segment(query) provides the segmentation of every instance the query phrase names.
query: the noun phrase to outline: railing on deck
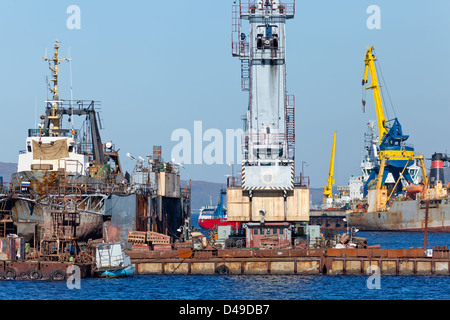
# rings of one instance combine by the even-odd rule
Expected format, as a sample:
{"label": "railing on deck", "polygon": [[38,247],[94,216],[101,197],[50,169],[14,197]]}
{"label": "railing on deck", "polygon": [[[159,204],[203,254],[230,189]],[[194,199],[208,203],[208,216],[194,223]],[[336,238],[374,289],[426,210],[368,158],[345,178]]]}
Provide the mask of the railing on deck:
{"label": "railing on deck", "polygon": [[242,181],[241,177],[238,177],[231,176],[227,177],[227,187],[241,187],[242,185]]}
{"label": "railing on deck", "polygon": [[258,145],[264,145],[283,144],[287,139],[287,135],[283,133],[244,133],[241,138],[241,142],[243,146],[251,142],[252,143]]}
{"label": "railing on deck", "polygon": [[240,15],[252,15],[256,14],[257,10],[264,10],[269,7],[272,11],[277,10],[280,15],[287,16],[293,16],[295,13],[295,0],[290,1],[288,2],[280,1],[277,3],[272,3],[268,2],[270,6],[266,6],[266,0],[249,0],[245,1],[240,1],[238,6],[240,9]]}
{"label": "railing on deck", "polygon": [[302,176],[300,173],[300,176],[298,176],[294,177],[294,186],[303,187],[310,187],[310,177],[308,176]]}

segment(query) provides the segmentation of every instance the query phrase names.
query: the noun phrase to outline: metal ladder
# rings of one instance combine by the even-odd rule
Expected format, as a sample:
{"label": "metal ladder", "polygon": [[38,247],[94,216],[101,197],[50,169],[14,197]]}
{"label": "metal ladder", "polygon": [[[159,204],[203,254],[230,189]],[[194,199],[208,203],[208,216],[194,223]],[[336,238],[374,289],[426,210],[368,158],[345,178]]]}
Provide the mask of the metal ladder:
{"label": "metal ladder", "polygon": [[14,233],[15,229],[14,231],[13,221],[11,217],[11,212],[10,210],[6,210],[6,201],[0,203],[0,237],[5,237],[9,234]]}
{"label": "metal ladder", "polygon": [[250,60],[248,59],[241,59],[241,90],[244,91],[249,91],[250,83]]}
{"label": "metal ladder", "polygon": [[295,97],[292,95],[286,95],[286,106],[285,110],[286,122],[286,132],[288,145],[291,146],[295,145]]}

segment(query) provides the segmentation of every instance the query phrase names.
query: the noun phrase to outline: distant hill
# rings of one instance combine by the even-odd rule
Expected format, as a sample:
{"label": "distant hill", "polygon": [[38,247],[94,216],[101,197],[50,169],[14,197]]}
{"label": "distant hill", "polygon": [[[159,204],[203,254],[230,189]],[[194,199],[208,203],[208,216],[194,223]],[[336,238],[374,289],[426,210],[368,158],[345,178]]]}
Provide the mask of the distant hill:
{"label": "distant hill", "polygon": [[[217,205],[219,201],[221,189],[224,188],[226,189],[226,183],[217,183],[202,181],[192,181],[191,190],[191,204],[192,212],[196,213],[198,209],[199,209],[204,205]],[[185,185],[185,182],[182,182],[182,185]]]}
{"label": "distant hill", "polygon": [[[222,183],[218,183],[203,181],[199,181],[193,180],[191,192],[192,196],[191,201],[191,207],[194,213],[204,205],[208,205],[212,203],[212,205],[217,205],[220,197],[220,191],[222,188],[226,188],[226,182]],[[0,162],[0,176],[2,176],[4,182],[10,182],[11,176],[13,173],[17,171],[17,163],[8,163]],[[312,205],[319,205],[323,203],[322,188],[310,188],[310,199]],[[444,167],[444,173],[446,184],[450,181],[450,167]],[[182,185],[186,186],[186,181],[182,181]]]}
{"label": "distant hill", "polygon": [[[197,213],[200,208],[204,205],[217,205],[219,201],[220,193],[221,188],[226,188],[226,183],[217,183],[201,181],[197,181],[193,180],[191,188],[191,207],[193,213]],[[310,188],[310,199],[313,205],[323,204],[323,197],[321,188]],[[184,180],[181,185],[186,185]]]}
{"label": "distant hill", "polygon": [[[191,207],[195,213],[204,205],[217,205],[219,201],[220,193],[221,189],[224,188],[226,189],[226,182],[222,183],[218,183],[203,181],[197,181],[193,180],[191,192],[192,196],[191,201]],[[13,173],[17,171],[17,163],[8,163],[0,162],[0,174],[5,182],[10,182],[11,176]],[[312,204],[318,204],[322,203],[322,189],[318,188],[311,188],[310,192]],[[182,185],[185,186],[186,182],[182,180]]]}
{"label": "distant hill", "polygon": [[17,164],[15,163],[8,163],[0,162],[0,176],[3,177],[3,181],[6,182],[10,182],[11,180],[11,175],[17,171]]}
{"label": "distant hill", "polygon": [[321,188],[310,188],[310,196],[311,204],[314,205],[319,205],[323,204],[323,189]]}

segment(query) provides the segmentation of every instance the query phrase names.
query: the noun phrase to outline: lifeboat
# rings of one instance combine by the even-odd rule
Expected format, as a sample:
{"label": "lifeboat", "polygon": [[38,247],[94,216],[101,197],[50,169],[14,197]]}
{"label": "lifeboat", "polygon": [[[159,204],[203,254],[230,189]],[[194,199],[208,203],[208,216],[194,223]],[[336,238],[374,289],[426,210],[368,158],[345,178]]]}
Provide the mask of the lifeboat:
{"label": "lifeboat", "polygon": [[422,193],[424,189],[424,186],[421,184],[416,185],[412,184],[411,184],[406,187],[406,190],[409,197],[414,198],[417,193]]}

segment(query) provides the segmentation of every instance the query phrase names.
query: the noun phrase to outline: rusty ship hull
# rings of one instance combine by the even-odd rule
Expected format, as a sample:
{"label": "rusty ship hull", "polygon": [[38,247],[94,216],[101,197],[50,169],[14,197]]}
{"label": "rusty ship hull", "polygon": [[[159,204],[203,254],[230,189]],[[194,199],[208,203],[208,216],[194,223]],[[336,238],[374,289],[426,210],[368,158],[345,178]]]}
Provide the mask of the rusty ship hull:
{"label": "rusty ship hull", "polygon": [[[103,237],[103,223],[110,217],[105,212],[105,201],[108,195],[107,194],[94,192],[89,193],[87,186],[96,186],[98,191],[101,183],[92,179],[83,176],[75,177],[61,177],[56,172],[48,171],[26,171],[24,172],[18,172],[12,175],[12,184],[16,186],[20,186],[22,181],[26,181],[30,183],[26,191],[20,190],[20,193],[15,193],[10,199],[11,217],[15,224],[24,223],[34,223],[36,226],[36,230],[37,235],[43,234],[45,230],[51,230],[52,224],[51,205],[55,197],[61,197],[61,192],[64,192],[66,200],[76,204],[77,213],[78,215],[77,222],[76,237],[81,241],[86,241],[90,239],[97,239]],[[22,234],[26,239],[31,238],[32,234]],[[65,179],[64,184],[61,179]]]}
{"label": "rusty ship hull", "polygon": [[321,230],[340,231],[347,230],[346,215],[347,210],[343,209],[335,208],[331,208],[329,209],[320,209],[318,210],[310,209],[309,214],[309,225],[319,225],[321,228]]}
{"label": "rusty ship hull", "polygon": [[[51,224],[50,206],[45,204],[35,203],[26,200],[14,199],[11,212],[14,223],[26,222],[35,224],[37,229],[38,234],[43,232],[45,230],[50,228]],[[97,239],[102,237],[103,233],[103,228],[104,216],[100,214],[96,214],[80,211],[79,214],[79,226],[77,226],[77,231],[76,236],[81,241],[86,241],[90,239]],[[27,235],[22,235],[27,239],[31,237],[31,234]]]}
{"label": "rusty ship hull", "polygon": [[347,217],[349,225],[365,231],[404,231],[425,232],[425,225],[428,232],[450,232],[450,198],[444,198],[431,200],[428,209],[428,215],[426,215],[426,204],[424,200],[394,201],[388,210],[384,211],[362,212],[348,212]]}

